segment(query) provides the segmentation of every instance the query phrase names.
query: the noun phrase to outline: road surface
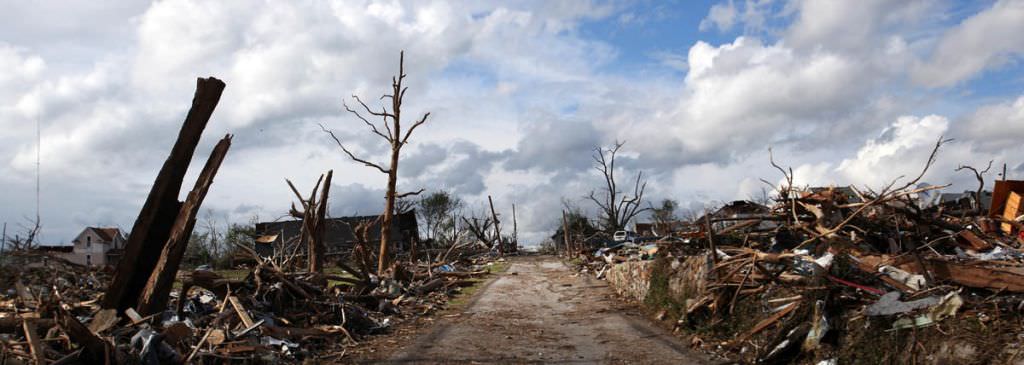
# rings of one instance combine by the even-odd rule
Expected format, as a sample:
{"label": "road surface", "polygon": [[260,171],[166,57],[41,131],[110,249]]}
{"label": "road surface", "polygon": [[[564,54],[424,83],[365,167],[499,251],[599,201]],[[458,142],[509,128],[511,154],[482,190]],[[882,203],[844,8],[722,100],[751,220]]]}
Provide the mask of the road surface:
{"label": "road surface", "polygon": [[685,344],[665,330],[651,323],[633,307],[620,303],[603,281],[594,280],[590,275],[574,276],[572,271],[555,258],[549,257],[515,259],[508,270],[476,293],[462,312],[444,317],[383,363],[400,364],[497,363],[638,364],[707,364],[705,358],[687,348]]}

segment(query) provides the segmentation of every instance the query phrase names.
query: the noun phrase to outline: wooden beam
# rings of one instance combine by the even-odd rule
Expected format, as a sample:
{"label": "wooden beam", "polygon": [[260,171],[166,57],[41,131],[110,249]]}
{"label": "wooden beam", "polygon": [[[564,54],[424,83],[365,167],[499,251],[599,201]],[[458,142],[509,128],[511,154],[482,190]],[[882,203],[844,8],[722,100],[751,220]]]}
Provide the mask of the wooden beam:
{"label": "wooden beam", "polygon": [[125,246],[124,254],[119,262],[113,278],[104,296],[103,307],[123,310],[135,306],[150,274],[155,266],[169,235],[180,208],[181,203],[177,199],[187,169],[203,131],[221,97],[225,84],[219,80],[211,77],[198,79],[192,106],[187,115],[170,154],[159,172],[148,196],[134,223]]}
{"label": "wooden beam", "polygon": [[34,322],[27,320],[23,320],[23,328],[26,340],[30,348],[31,354],[33,356],[33,360],[36,365],[46,365],[45,349],[43,348],[36,330],[36,326]]}
{"label": "wooden beam", "polygon": [[242,322],[245,327],[248,328],[253,327],[255,323],[252,319],[247,312],[245,307],[240,303],[239,299],[235,296],[229,296],[228,300],[238,315]]}
{"label": "wooden beam", "polygon": [[139,298],[138,312],[144,316],[165,310],[168,297],[192,233],[202,203],[227,152],[230,147],[232,136],[227,134],[215,147],[188,197],[182,206],[168,238]]}
{"label": "wooden beam", "polygon": [[83,348],[78,358],[84,363],[91,364],[102,364],[117,363],[116,359],[112,359],[112,349],[110,344],[95,334],[66,310],[57,305],[55,312],[55,318],[59,327],[67,334],[69,339]]}

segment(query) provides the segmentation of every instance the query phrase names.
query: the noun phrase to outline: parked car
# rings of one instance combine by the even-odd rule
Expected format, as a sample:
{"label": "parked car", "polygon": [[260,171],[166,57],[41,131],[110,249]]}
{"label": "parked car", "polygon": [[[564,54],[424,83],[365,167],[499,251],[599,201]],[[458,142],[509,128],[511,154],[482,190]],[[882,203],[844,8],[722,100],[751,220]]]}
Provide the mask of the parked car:
{"label": "parked car", "polygon": [[633,242],[637,236],[635,232],[629,231],[616,231],[613,235],[613,240],[616,242]]}

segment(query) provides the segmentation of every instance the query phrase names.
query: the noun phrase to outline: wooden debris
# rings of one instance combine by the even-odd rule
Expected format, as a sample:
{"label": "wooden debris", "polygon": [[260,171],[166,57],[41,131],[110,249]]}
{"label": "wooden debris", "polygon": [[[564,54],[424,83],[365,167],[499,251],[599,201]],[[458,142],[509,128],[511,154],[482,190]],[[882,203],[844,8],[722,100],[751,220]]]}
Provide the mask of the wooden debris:
{"label": "wooden debris", "polygon": [[236,296],[229,296],[228,300],[236,312],[243,323],[244,327],[253,327],[255,322],[251,318],[245,308],[240,302]]}
{"label": "wooden debris", "polygon": [[30,320],[23,320],[23,327],[26,340],[28,342],[35,365],[45,365],[47,362],[44,348],[43,348],[38,335],[36,332],[36,324]]}

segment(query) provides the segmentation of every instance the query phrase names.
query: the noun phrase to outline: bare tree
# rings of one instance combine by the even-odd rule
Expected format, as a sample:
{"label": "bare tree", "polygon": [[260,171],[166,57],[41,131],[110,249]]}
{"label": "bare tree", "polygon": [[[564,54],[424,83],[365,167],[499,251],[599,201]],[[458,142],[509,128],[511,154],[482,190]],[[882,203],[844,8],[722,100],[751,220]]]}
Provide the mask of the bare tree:
{"label": "bare tree", "polygon": [[497,235],[494,226],[494,221],[491,217],[486,208],[481,212],[471,211],[468,217],[461,217],[463,223],[463,228],[471,234],[481,243],[488,248],[492,248],[495,244],[500,242],[501,237]]}
{"label": "bare tree", "polygon": [[994,160],[990,160],[986,168],[980,171],[972,166],[966,165],[960,165],[955,171],[969,170],[973,172],[979,184],[978,188],[975,193],[974,206],[975,214],[979,215],[983,213],[982,198],[983,190],[985,185],[984,176],[991,168]]}
{"label": "bare tree", "polygon": [[618,152],[625,143],[617,141],[610,147],[595,147],[594,152],[595,168],[602,173],[606,185],[599,191],[591,191],[587,198],[594,202],[600,209],[603,229],[610,232],[621,230],[634,217],[649,208],[640,208],[647,182],[642,177],[642,172],[638,172],[634,182],[632,195],[628,195],[619,190],[615,175],[615,160]]}
{"label": "bare tree", "polygon": [[[391,103],[390,112],[386,106],[382,106],[379,111],[372,109],[356,95],[351,96],[362,108],[363,112],[352,109],[347,104],[343,103],[345,109],[370,127],[371,131],[388,142],[391,148],[390,163],[389,168],[384,168],[379,164],[357,157],[346,147],[334,133],[321,125],[322,129],[329,134],[346,155],[354,161],[376,169],[388,176],[386,202],[381,225],[381,238],[378,261],[378,275],[382,275],[387,265],[387,252],[391,239],[391,227],[397,199],[419,194],[422,190],[398,194],[396,190],[400,150],[407,142],[412,132],[418,127],[426,122],[430,113],[424,114],[420,119],[415,121],[403,135],[401,121],[401,107],[407,89],[401,85],[406,75],[404,71],[404,50],[400,55],[400,62],[398,75],[392,78],[392,89],[390,94],[384,94],[379,100],[389,99]],[[382,119],[383,131],[365,117],[364,113],[372,117],[378,117]]]}
{"label": "bare tree", "polygon": [[17,234],[12,238],[4,233],[3,242],[4,243],[2,248],[11,251],[28,250],[38,246],[38,235],[41,229],[41,224],[38,215],[34,219],[26,218],[26,223],[19,224],[23,234]]}

